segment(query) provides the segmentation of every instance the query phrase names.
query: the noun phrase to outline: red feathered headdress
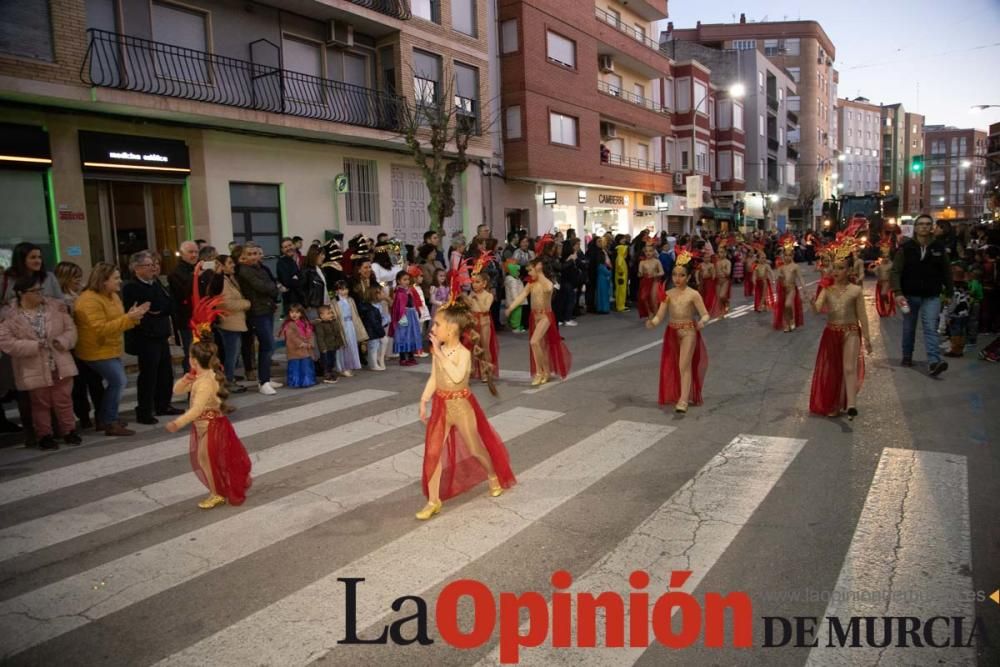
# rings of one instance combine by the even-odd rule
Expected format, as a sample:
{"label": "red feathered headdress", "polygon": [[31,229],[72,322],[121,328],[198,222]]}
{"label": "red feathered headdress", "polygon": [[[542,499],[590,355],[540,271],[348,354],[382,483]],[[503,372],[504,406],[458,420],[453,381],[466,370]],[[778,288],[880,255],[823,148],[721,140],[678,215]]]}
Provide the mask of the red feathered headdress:
{"label": "red feathered headdress", "polygon": [[193,343],[205,338],[211,339],[211,327],[217,317],[229,314],[218,306],[223,300],[222,295],[206,298],[200,297],[199,288],[200,265],[195,268],[192,290],[192,314],[189,324],[193,334]]}
{"label": "red feathered headdress", "polygon": [[552,242],[554,238],[551,233],[546,233],[538,239],[536,243],[535,250],[535,255],[540,256],[545,246],[548,242]]}

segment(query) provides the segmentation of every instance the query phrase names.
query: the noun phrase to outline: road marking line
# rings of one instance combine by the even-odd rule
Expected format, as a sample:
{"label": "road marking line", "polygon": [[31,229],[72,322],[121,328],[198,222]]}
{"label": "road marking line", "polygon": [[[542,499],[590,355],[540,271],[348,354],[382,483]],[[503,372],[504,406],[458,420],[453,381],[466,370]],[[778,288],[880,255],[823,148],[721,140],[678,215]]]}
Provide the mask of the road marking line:
{"label": "road marking line", "polygon": [[[8,655],[25,650],[221,567],[421,480],[423,443],[405,451],[266,504],[168,540],[4,602],[0,603],[0,628]],[[563,416],[563,413],[518,407],[493,417],[491,422],[504,440],[511,440]],[[94,581],[103,585],[95,591]]]}
{"label": "road marking line", "polygon": [[[949,648],[903,648],[898,646],[898,624],[893,630],[891,646],[883,649],[863,647],[841,648],[836,643],[829,648],[830,625],[826,618],[837,617],[846,632],[850,617],[875,617],[898,616],[915,617],[925,622],[933,617],[965,617],[968,621],[961,641],[967,641],[975,614],[971,557],[967,465],[965,456],[936,452],[885,448],[881,456],[830,601],[816,635],[820,645],[810,651],[806,667],[846,666],[864,664],[905,665],[976,664],[976,647],[956,647],[952,638],[954,624],[932,626],[935,642],[951,641]],[[876,638],[883,637],[882,624],[877,622]],[[866,624],[862,620],[860,630],[862,641]]]}
{"label": "road marking line", "polygon": [[[188,434],[148,445],[0,483],[0,505],[47,493],[167,459],[186,455],[190,438]],[[238,435],[243,438],[297,423],[303,420],[333,412],[345,410],[388,397],[395,396],[396,392],[369,389],[359,391],[234,422],[234,427]],[[250,414],[254,409],[248,406],[245,410]]]}
{"label": "road marking line", "polygon": [[344,588],[338,577],[372,577],[362,587],[356,615],[358,628],[364,628],[388,614],[392,600],[402,595],[423,593],[489,553],[658,442],[674,430],[671,426],[624,421],[617,421],[518,475],[520,484],[499,499],[477,497],[454,512],[445,511],[436,518],[346,566],[158,663],[164,665],[218,664],[223,655],[228,664],[270,664],[299,665],[311,662],[336,648],[345,628],[342,603]]}
{"label": "road marking line", "polygon": [[[806,440],[740,434],[724,448],[612,550],[594,564],[569,590],[589,593],[618,592],[625,600],[633,589],[627,580],[633,571],[642,570],[651,576],[649,590],[651,600],[667,589],[670,571],[689,570],[693,573],[682,589],[692,593],[724,553],[800,452]],[[522,649],[519,665],[625,666],[634,664],[647,649],[585,649],[553,648],[548,644],[538,648]],[[477,665],[500,665],[495,646]],[[605,642],[602,623],[598,623],[597,646],[602,648]],[[522,624],[522,634],[528,624]]]}

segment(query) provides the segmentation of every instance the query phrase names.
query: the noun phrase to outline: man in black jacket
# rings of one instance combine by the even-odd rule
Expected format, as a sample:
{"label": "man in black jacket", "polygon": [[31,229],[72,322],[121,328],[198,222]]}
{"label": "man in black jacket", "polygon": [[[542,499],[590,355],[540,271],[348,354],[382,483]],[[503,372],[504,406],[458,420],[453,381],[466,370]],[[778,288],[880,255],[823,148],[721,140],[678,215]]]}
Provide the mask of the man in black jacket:
{"label": "man in black jacket", "polygon": [[277,262],[277,277],[279,288],[282,293],[283,317],[287,317],[291,304],[303,304],[303,296],[301,288],[301,270],[298,259],[298,253],[292,238],[286,237],[282,239],[280,249],[281,255]]}
{"label": "man in black jacket", "polygon": [[253,331],[258,341],[258,380],[260,394],[273,395],[281,384],[271,381],[271,364],[274,347],[274,315],[278,293],[278,289],[271,275],[262,264],[263,252],[259,245],[249,241],[244,247],[243,255],[247,261],[241,266],[238,276],[239,286],[244,297],[252,303],[246,315],[247,327]]}
{"label": "man in black jacket", "polygon": [[172,364],[169,341],[172,331],[171,316],[173,309],[173,299],[158,279],[159,264],[150,251],[139,251],[130,257],[130,268],[134,278],[122,287],[122,300],[126,312],[133,306],[149,302],[149,310],[136,327],[125,332],[125,346],[127,353],[136,355],[139,371],[137,382],[137,421],[142,424],[155,424],[159,422],[154,415],[176,415],[184,412],[170,405],[173,383]]}
{"label": "man in black jacket", "polygon": [[197,243],[193,241],[185,241],[179,246],[180,260],[175,268],[168,276],[168,283],[170,287],[170,293],[173,298],[175,319],[174,325],[179,334],[183,355],[182,366],[185,372],[190,370],[188,358],[192,338],[192,334],[189,325],[192,313],[192,291],[194,279],[194,270],[198,261],[199,251]]}
{"label": "man in black jacket", "polygon": [[896,297],[897,305],[903,312],[902,365],[908,367],[913,365],[912,359],[918,317],[922,323],[930,374],[935,377],[948,368],[948,363],[941,360],[938,335],[938,321],[941,308],[940,294],[952,295],[951,271],[946,249],[942,243],[933,238],[934,219],[926,214],[917,217],[914,222],[915,239],[908,240],[901,244],[894,257],[891,272],[891,285]]}

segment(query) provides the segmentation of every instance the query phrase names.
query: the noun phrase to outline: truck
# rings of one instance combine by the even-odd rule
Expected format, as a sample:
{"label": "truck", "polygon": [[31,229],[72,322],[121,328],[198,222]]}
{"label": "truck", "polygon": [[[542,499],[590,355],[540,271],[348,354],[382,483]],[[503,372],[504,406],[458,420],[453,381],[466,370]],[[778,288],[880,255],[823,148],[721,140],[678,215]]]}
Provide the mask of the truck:
{"label": "truck", "polygon": [[863,215],[868,222],[868,238],[871,242],[862,256],[867,260],[873,259],[878,256],[878,241],[885,232],[898,233],[899,197],[891,194],[869,193],[858,195],[844,195],[825,201],[822,206],[823,233],[831,236],[847,227],[856,216]]}

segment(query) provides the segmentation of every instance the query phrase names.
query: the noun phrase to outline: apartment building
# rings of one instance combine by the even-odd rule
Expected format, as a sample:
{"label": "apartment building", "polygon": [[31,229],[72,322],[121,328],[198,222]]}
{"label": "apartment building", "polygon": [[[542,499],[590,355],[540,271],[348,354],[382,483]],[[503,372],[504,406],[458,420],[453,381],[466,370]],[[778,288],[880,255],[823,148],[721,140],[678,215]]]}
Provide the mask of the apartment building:
{"label": "apartment building", "polygon": [[987,190],[989,183],[987,176],[987,159],[988,145],[986,132],[974,129],[963,129],[942,125],[924,125],[924,144],[927,150],[925,158],[924,181],[928,212],[936,218],[955,219],[978,219],[986,209]]}
{"label": "apartment building", "polygon": [[989,130],[987,152],[987,182],[985,186],[985,196],[988,208],[994,220],[1000,219],[1000,122],[989,125]]}
{"label": "apartment building", "polygon": [[796,181],[800,188],[800,202],[813,208],[802,213],[806,219],[817,214],[824,199],[832,195],[836,189],[835,168],[837,153],[837,120],[835,111],[837,96],[837,74],[834,68],[835,47],[819,23],[814,21],[749,22],[742,13],[739,22],[727,24],[697,24],[695,28],[677,30],[670,22],[664,40],[691,41],[717,49],[754,50],[761,52],[777,66],[785,71],[795,84],[797,95],[795,105],[800,130],[793,145],[798,155]]}
{"label": "apartment building", "polygon": [[921,212],[926,206],[926,199],[924,189],[924,174],[920,172],[914,172],[912,166],[916,157],[925,155],[925,145],[924,134],[925,120],[924,115],[908,112],[904,116],[906,126],[909,133],[905,141],[904,156],[905,170],[903,182],[904,184],[903,191],[899,194],[902,206],[901,210],[907,212]]}
{"label": "apartment building", "polygon": [[572,229],[582,236],[606,232],[635,234],[644,227],[658,232],[667,222],[667,214],[684,214],[683,200],[672,196],[672,166],[663,140],[672,132],[673,86],[670,61],[651,36],[654,22],[667,17],[667,0],[598,0],[590,2],[570,0],[498,0],[505,184],[497,184],[494,216],[503,215],[508,229],[527,229],[533,234]]}
{"label": "apartment building", "polygon": [[852,100],[844,99],[838,100],[837,110],[838,120],[838,142],[843,158],[838,161],[837,188],[841,194],[864,194],[882,191],[881,185],[882,107],[871,103],[867,98],[859,97]]}
{"label": "apartment building", "polygon": [[[454,104],[466,122],[480,122],[480,100],[488,99],[487,1],[483,0],[259,0],[31,0],[32,10],[6,16],[14,25],[0,35],[0,156],[0,197],[15,209],[4,223],[4,245],[29,240],[44,247],[50,262],[62,257],[87,266],[100,260],[122,263],[133,251],[148,247],[159,253],[169,271],[181,239],[202,237],[223,250],[230,241],[256,241],[275,254],[282,234],[322,239],[329,233],[389,232],[409,243],[418,242],[428,226],[426,187],[399,134],[403,104]],[[482,216],[481,180],[474,166],[459,179],[456,213],[446,224],[448,231],[474,228]],[[492,155],[488,136],[473,138],[468,151],[474,162]]]}

